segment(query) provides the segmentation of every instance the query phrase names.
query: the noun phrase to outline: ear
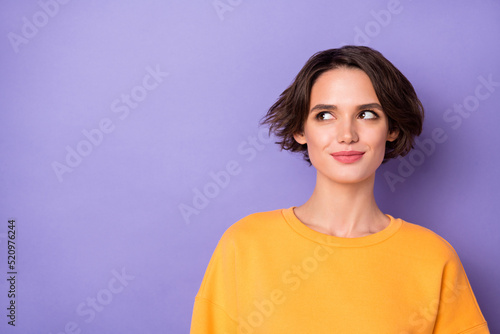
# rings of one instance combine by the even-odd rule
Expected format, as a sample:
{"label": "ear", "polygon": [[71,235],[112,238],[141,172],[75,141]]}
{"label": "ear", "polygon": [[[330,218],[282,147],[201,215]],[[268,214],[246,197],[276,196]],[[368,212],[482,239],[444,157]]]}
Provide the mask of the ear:
{"label": "ear", "polygon": [[295,133],[293,136],[296,142],[302,145],[307,143],[305,136],[303,132],[299,132],[301,133]]}
{"label": "ear", "polygon": [[394,130],[388,133],[387,137],[387,141],[392,142],[397,139],[397,138],[399,134],[399,129],[394,129]]}

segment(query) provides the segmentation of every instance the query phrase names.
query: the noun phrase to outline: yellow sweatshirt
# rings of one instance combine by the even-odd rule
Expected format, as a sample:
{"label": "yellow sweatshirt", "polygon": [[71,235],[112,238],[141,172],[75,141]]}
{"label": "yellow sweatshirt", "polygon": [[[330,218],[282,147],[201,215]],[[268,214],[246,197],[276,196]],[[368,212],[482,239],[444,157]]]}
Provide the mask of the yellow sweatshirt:
{"label": "yellow sweatshirt", "polygon": [[296,334],[321,333],[362,334],[459,333],[464,334],[489,333],[488,327],[477,303],[459,258],[450,244],[430,230],[389,216],[390,224],[382,231],[360,238],[341,238],[320,233],[301,223],[295,215],[292,208],[253,214],[242,219],[230,227],[221,238],[212,257],[194,304],[190,334],[228,334],[237,333]]}

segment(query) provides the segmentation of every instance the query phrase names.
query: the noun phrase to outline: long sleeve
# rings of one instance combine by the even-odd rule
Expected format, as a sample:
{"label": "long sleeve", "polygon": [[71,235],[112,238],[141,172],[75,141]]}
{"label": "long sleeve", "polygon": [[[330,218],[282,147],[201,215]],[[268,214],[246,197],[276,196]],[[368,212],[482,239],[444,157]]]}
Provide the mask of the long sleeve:
{"label": "long sleeve", "polygon": [[237,332],[237,323],[231,319],[231,318],[222,307],[214,303],[207,299],[198,296],[195,300],[193,311],[190,334],[232,334]]}
{"label": "long sleeve", "polygon": [[474,295],[462,264],[456,252],[453,252],[451,257],[444,267],[443,274],[441,292],[434,331],[433,333],[486,334],[489,333],[488,327],[479,307]]}
{"label": "long sleeve", "polygon": [[213,254],[207,269],[200,288],[196,297],[194,305],[191,326],[191,334],[232,334],[237,332],[237,320],[234,315],[228,313],[236,310],[235,268],[234,247],[233,242],[225,234],[219,242]]}

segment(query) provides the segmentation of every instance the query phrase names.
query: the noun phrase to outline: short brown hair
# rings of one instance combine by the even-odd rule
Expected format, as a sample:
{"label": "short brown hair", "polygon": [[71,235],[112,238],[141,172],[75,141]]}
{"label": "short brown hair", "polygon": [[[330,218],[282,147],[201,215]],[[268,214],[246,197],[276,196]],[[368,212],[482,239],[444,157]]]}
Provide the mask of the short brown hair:
{"label": "short brown hair", "polygon": [[424,114],[424,109],[412,85],[406,77],[390,62],[379,52],[365,46],[353,46],[349,45],[336,49],[331,49],[319,52],[313,55],[299,72],[291,85],[279,97],[260,123],[269,125],[269,132],[274,134],[281,140],[275,143],[280,145],[282,149],[303,153],[304,159],[310,163],[306,144],[298,144],[292,135],[302,132],[309,112],[310,96],[311,90],[317,78],[326,71],[343,67],[360,69],[368,75],[383,109],[389,120],[389,131],[399,131],[398,137],[392,142],[387,141],[384,162],[399,155],[404,156],[413,148],[414,137],[421,134]]}

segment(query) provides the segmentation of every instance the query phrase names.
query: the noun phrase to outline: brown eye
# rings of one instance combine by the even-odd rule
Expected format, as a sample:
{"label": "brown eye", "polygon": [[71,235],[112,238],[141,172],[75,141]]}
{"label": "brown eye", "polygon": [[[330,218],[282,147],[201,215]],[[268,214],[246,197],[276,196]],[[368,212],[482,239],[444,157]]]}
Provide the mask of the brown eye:
{"label": "brown eye", "polygon": [[333,116],[328,112],[321,112],[317,114],[316,117],[319,120],[326,120],[333,119]]}
{"label": "brown eye", "polygon": [[366,111],[362,111],[359,116],[362,119],[374,119],[378,118],[378,116],[375,112],[368,110],[364,110]]}

